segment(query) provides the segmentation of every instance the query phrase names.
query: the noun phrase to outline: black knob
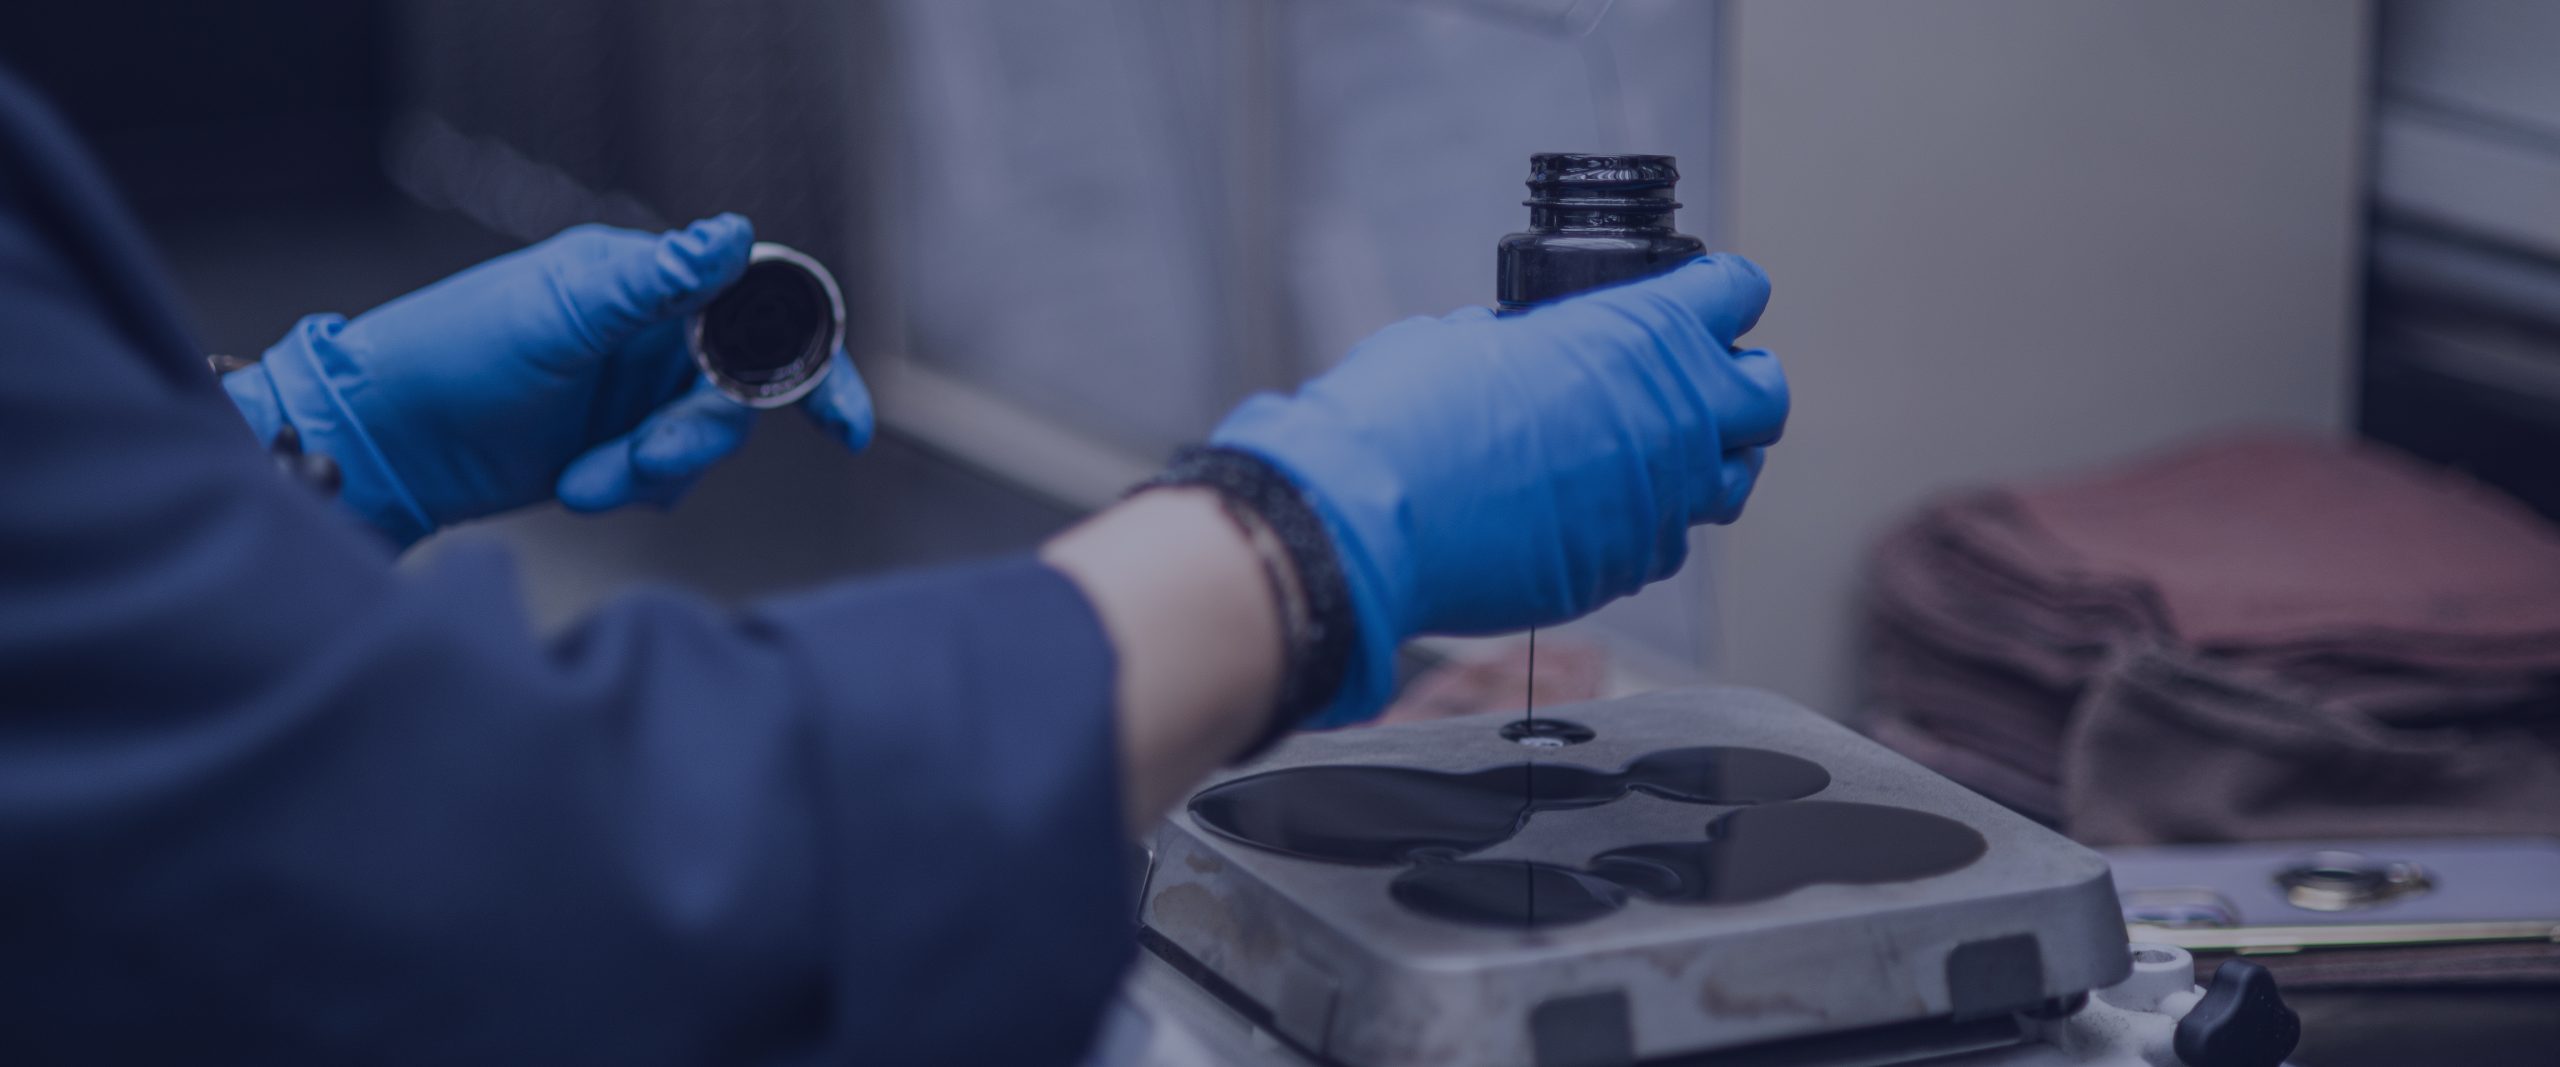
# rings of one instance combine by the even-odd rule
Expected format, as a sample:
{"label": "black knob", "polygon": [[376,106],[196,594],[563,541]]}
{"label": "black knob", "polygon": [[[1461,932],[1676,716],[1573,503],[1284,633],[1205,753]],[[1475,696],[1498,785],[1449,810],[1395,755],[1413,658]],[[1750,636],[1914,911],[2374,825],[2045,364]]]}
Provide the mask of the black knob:
{"label": "black knob", "polygon": [[2299,1016],[2283,1003],[2272,974],[2259,963],[2236,958],[2220,964],[2200,1001],[2178,1022],[2173,1047],[2178,1056],[2191,1067],[2279,1067],[2298,1044],[2301,1028]]}

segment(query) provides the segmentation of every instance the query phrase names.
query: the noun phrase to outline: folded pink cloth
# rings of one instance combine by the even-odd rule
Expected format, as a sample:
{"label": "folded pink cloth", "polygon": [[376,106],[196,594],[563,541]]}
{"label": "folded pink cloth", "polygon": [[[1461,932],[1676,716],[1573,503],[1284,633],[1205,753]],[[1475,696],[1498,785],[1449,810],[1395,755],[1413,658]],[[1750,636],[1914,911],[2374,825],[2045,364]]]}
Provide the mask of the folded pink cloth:
{"label": "folded pink cloth", "polygon": [[[2144,728],[2172,734],[2163,715],[2125,716],[2129,694],[2152,691],[2118,676],[2138,661],[2156,679],[2165,656],[2191,674],[2285,694],[2264,716],[2295,716],[2304,730],[2358,736],[2378,728],[2401,744],[2423,736],[2429,746],[2525,745],[2525,758],[2560,765],[2543,722],[2560,720],[2560,531],[2493,491],[2377,447],[2302,436],[2259,434],[2218,440],[2065,481],[1963,494],[1934,503],[1878,544],[1871,587],[1866,665],[1873,733],[1890,745],[2012,806],[2104,835],[2255,836],[2273,809],[2264,804],[2186,806],[2135,790],[2084,745],[2092,711],[2112,725],[2096,732],[2170,763],[2179,745],[2232,744],[2188,733],[2146,748],[2135,743]],[[2470,803],[2491,823],[2509,822],[2516,798],[2538,790],[2509,788],[2429,804],[2428,824],[2459,825]],[[2110,824],[2113,809],[2180,813],[2177,827]],[[2200,684],[2179,691],[2198,702],[2215,689]]]}
{"label": "folded pink cloth", "polygon": [[2074,714],[2061,765],[2067,830],[2091,844],[2120,845],[2243,840],[2297,840],[2484,835],[2560,836],[2560,715],[2526,715],[2424,726],[2396,726],[2349,711],[2316,706],[2316,698],[2297,688],[2183,651],[2134,649],[2108,665]]}
{"label": "folded pink cloth", "polygon": [[2024,489],[2015,494],[2021,524],[1985,528],[1980,535],[2006,534],[2007,562],[2028,572],[2090,583],[2137,582],[2157,592],[2176,642],[2208,653],[2296,653],[2312,648],[2424,667],[2560,670],[2560,533],[2521,505],[2471,481],[2383,449],[2298,436],[2262,435],[2225,440],[2087,477]]}

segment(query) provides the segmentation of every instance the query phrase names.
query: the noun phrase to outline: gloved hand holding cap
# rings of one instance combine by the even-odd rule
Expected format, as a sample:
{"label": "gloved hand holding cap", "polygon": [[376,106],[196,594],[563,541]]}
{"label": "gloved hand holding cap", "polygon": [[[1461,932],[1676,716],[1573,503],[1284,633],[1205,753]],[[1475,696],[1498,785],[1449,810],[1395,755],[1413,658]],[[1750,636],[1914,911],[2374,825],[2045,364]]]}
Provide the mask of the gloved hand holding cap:
{"label": "gloved hand holding cap", "polygon": [[[329,456],[344,470],[344,504],[399,543],[408,544],[443,526],[557,497],[573,510],[600,511],[639,501],[670,504],[745,440],[755,412],[704,378],[689,350],[688,320],[753,271],[754,228],[740,215],[720,215],[662,235],[587,225],[463,272],[349,321],[333,314],[307,317],[255,365],[226,375],[225,386],[262,441],[291,425],[306,451]],[[824,370],[793,382],[803,410],[849,449],[864,448],[874,428],[870,395],[842,350],[840,303],[821,354],[794,349],[787,363],[817,360]]]}

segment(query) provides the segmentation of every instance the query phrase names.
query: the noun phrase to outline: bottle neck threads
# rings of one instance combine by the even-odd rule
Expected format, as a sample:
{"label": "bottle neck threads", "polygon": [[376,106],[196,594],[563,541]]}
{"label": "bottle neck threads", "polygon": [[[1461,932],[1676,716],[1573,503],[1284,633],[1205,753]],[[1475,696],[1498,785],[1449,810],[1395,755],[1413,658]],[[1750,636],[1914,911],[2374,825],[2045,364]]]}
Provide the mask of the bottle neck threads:
{"label": "bottle neck threads", "polygon": [[1596,155],[1555,153],[1533,156],[1528,200],[1532,230],[1583,230],[1669,232],[1674,224],[1674,213],[1681,205],[1673,195],[1679,177],[1673,157],[1656,155]]}

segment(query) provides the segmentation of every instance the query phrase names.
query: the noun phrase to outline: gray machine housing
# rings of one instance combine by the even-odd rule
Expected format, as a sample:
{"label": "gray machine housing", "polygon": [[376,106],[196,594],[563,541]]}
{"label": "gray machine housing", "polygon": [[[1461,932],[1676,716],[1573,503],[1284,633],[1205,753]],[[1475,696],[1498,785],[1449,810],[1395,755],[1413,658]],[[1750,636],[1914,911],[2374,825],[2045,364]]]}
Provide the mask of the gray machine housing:
{"label": "gray machine housing", "polygon": [[[1156,948],[1205,983],[1244,1000],[1270,1031],[1314,1056],[1359,1067],[1457,1063],[1551,1067],[1600,1048],[1604,1060],[1638,1061],[1923,1020],[1989,1018],[2065,1000],[2126,978],[2128,944],[2106,862],[2096,854],[1880,747],[1829,719],[1765,692],[1715,686],[1541,710],[1594,730],[1591,741],[1542,751],[1502,737],[1503,713],[1302,735],[1206,784],[1289,767],[1354,764],[1405,766],[1463,772],[1526,759],[1613,771],[1652,751],[1698,745],[1744,746],[1797,755],[1823,765],[1832,782],[1814,798],[1901,806],[1954,818],[1984,835],[1988,851],[1963,869],[1913,881],[1863,885],[1819,884],[1755,903],[1696,906],[1633,901],[1623,910],[1574,926],[1517,930],[1452,923],[1409,912],[1388,896],[1395,869],[1331,864],[1286,856],[1224,837],[1177,810],[1158,831],[1151,847],[1139,915]],[[1634,793],[1595,808],[1536,811],[1513,838],[1469,857],[1579,863],[1613,847],[1698,838],[1706,821],[1730,809]]]}

